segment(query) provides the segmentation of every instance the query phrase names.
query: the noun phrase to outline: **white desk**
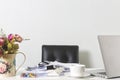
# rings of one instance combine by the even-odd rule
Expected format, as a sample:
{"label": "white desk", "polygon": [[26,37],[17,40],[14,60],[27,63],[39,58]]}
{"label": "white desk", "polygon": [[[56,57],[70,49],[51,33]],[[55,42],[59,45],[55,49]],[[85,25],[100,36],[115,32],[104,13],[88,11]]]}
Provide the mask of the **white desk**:
{"label": "white desk", "polygon": [[[17,75],[13,77],[4,78],[0,78],[0,80],[120,80],[120,78],[110,79],[106,79],[98,77],[93,77],[89,76],[91,77],[79,78],[69,77],[65,76],[53,77],[46,77],[32,78],[24,78],[20,77],[21,72],[19,70],[19,74],[18,72]],[[90,69],[86,70],[86,72],[88,72],[96,70],[97,69]]]}

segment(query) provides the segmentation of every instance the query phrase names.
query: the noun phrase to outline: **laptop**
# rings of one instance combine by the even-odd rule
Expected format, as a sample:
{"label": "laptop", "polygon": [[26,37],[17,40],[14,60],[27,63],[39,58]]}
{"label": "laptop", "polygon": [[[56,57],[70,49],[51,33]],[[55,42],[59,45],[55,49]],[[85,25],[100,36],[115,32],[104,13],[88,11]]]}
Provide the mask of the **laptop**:
{"label": "laptop", "polygon": [[109,78],[113,78],[120,77],[120,35],[99,35],[98,38],[98,40],[102,56],[104,64],[106,75],[103,77]]}

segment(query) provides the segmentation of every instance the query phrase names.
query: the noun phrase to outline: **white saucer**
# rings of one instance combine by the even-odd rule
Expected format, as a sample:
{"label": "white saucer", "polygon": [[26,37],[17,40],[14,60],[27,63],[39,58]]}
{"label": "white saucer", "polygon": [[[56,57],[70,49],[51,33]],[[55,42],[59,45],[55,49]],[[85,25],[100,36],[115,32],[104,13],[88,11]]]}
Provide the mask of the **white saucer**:
{"label": "white saucer", "polygon": [[88,73],[86,73],[82,76],[72,76],[69,74],[66,75],[69,77],[81,78],[89,77],[91,75]]}

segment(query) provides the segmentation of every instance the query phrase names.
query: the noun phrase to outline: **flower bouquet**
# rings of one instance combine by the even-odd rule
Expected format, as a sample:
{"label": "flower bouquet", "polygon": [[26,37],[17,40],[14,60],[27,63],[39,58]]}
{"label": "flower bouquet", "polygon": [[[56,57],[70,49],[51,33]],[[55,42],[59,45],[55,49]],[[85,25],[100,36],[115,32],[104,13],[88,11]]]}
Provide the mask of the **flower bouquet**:
{"label": "flower bouquet", "polygon": [[23,40],[21,36],[17,34],[9,34],[7,37],[6,34],[4,34],[2,29],[1,28],[0,35],[0,56],[1,56],[5,54],[12,54],[16,53],[16,52],[19,48],[18,42],[19,43],[23,41],[21,40]]}

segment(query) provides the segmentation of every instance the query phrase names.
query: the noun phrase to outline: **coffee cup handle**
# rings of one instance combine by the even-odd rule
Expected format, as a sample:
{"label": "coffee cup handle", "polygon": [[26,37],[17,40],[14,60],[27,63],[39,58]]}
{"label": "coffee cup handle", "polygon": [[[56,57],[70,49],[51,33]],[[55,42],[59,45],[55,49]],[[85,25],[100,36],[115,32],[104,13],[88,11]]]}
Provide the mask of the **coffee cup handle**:
{"label": "coffee cup handle", "polygon": [[26,60],[26,55],[22,52],[17,52],[18,54],[22,54],[24,57],[24,59],[20,66],[16,69],[16,72],[22,67]]}

